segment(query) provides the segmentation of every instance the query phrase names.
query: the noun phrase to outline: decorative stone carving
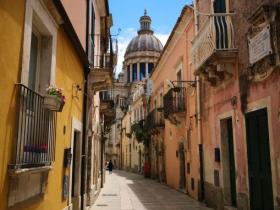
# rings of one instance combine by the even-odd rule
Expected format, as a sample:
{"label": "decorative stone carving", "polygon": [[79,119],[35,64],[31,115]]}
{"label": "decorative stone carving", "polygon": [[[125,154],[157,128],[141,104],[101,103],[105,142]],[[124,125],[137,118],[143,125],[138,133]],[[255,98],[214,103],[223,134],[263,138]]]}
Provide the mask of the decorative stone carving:
{"label": "decorative stone carving", "polygon": [[248,40],[249,40],[261,33],[264,29],[264,28],[269,26],[269,35],[264,42],[270,40],[271,48],[272,52],[261,58],[252,64],[248,68],[248,79],[254,82],[262,81],[268,78],[276,68],[279,64],[279,54],[278,49],[279,44],[278,43],[277,32],[279,32],[279,24],[276,23],[280,21],[279,20],[277,13],[276,7],[271,5],[262,5],[257,8],[253,14],[248,20],[252,24],[248,31]]}

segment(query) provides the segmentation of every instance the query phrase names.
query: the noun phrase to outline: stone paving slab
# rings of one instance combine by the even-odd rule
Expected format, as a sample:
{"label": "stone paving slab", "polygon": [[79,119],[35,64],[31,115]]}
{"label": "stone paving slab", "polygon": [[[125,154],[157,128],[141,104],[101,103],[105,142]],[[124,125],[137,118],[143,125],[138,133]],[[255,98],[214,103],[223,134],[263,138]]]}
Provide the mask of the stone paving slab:
{"label": "stone paving slab", "polygon": [[91,208],[91,210],[212,210],[207,208],[198,202],[192,199],[186,195],[170,188],[155,181],[150,179],[146,179],[139,175],[122,171],[114,171],[113,174],[109,174],[106,171],[106,181],[105,185],[95,203]]}

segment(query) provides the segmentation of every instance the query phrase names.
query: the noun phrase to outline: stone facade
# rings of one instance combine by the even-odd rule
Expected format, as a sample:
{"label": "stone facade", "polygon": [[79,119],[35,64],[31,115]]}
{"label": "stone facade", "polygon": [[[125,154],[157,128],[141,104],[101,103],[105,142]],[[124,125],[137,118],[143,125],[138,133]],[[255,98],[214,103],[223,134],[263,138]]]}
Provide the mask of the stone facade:
{"label": "stone facade", "polygon": [[[219,28],[218,23],[227,26],[227,30],[221,33],[216,31],[216,35],[221,35],[214,39],[215,52],[206,57],[204,64],[195,69],[195,73],[200,77],[199,91],[201,103],[201,128],[202,137],[201,144],[203,148],[204,188],[204,196],[206,203],[218,209],[222,209],[226,206],[232,206],[238,209],[264,209],[258,206],[263,205],[265,209],[279,209],[278,197],[280,192],[279,183],[279,144],[277,140],[279,136],[279,89],[280,85],[279,68],[279,1],[220,1],[195,1],[197,28],[192,52],[196,52],[196,48],[199,44],[201,37],[206,32],[208,23],[212,21],[214,30]],[[265,171],[267,184],[261,187],[267,187],[264,194],[253,187],[261,185],[258,178],[263,172],[257,171],[255,167],[264,167],[257,164],[264,160],[252,159],[255,150],[258,146],[257,141],[264,143],[259,152],[259,156],[266,157]],[[261,49],[262,56],[256,52],[258,46],[268,42],[271,46],[271,52],[268,46]],[[269,27],[269,32],[256,42],[252,41],[260,36],[265,27]],[[258,121],[260,115],[264,117],[260,128],[254,127]],[[204,47],[204,51],[201,50],[200,56],[207,51],[207,41],[199,46]],[[222,35],[227,41],[224,46],[220,45]],[[194,67],[200,58],[193,55],[195,59],[193,61]],[[248,62],[252,58],[257,59],[252,63]],[[225,13],[222,18],[218,13]],[[255,121],[250,120],[256,115]],[[223,53],[218,51],[223,48]],[[262,204],[260,200],[266,200]],[[253,50],[249,51],[250,46]],[[215,14],[209,16],[206,14]],[[251,133],[259,133],[255,135]]]}

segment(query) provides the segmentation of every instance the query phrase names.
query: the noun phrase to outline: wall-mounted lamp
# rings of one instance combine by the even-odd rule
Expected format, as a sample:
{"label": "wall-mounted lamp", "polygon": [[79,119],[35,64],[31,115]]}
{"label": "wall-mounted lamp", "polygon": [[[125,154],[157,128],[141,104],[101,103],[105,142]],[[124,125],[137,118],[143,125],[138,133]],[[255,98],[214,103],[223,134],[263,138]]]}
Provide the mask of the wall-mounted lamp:
{"label": "wall-mounted lamp", "polygon": [[75,82],[72,86],[72,97],[75,98],[79,99],[78,96],[78,92],[82,91],[82,89],[80,85],[79,84],[75,84]]}
{"label": "wall-mounted lamp", "polygon": [[196,81],[194,80],[176,80],[172,81],[167,79],[166,82],[169,87],[173,89],[179,88],[177,87],[179,86],[175,86],[175,83],[179,84],[180,83],[188,83],[186,84],[192,87],[196,87]]}

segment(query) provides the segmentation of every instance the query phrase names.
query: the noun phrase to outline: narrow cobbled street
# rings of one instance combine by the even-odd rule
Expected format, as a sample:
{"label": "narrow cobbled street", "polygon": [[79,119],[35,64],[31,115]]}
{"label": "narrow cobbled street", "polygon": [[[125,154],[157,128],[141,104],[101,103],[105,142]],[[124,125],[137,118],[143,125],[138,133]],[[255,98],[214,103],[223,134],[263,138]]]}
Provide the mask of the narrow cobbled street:
{"label": "narrow cobbled street", "polygon": [[104,187],[101,191],[99,196],[91,210],[159,210],[211,210],[203,206],[198,202],[190,198],[186,195],[161,184],[154,180],[150,179],[146,179],[142,176],[127,172],[123,171],[115,171],[110,175],[106,171],[106,182]]}

